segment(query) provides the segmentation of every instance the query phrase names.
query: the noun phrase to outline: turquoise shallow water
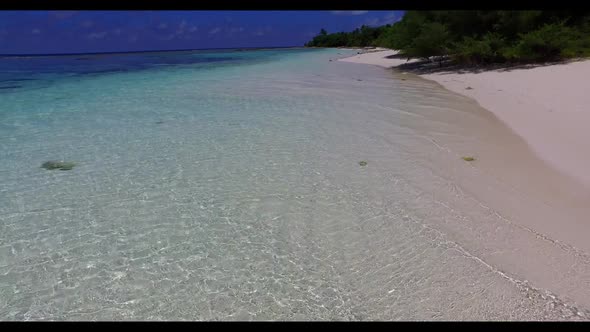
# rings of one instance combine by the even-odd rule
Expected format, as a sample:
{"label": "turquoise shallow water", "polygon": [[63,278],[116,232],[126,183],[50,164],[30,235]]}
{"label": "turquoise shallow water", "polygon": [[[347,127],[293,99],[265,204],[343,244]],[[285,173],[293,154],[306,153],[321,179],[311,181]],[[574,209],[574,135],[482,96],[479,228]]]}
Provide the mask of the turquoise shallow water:
{"label": "turquoise shallow water", "polygon": [[[439,151],[423,138],[416,124],[450,136],[454,125],[428,115],[433,108],[455,112],[452,104],[459,101],[438,88],[417,82],[402,84],[381,68],[328,61],[354,52],[342,50],[263,50],[239,52],[218,51],[161,55],[157,60],[146,60],[147,55],[117,55],[105,59],[1,59],[3,68],[15,69],[1,78],[0,104],[0,320],[286,320],[449,319],[537,319],[562,317],[542,299],[523,290],[472,258],[464,249],[426,221],[436,217],[445,220],[458,217],[436,202],[437,188],[453,189],[433,173],[431,161]],[[78,163],[72,171],[48,171],[39,167],[44,161],[62,159]]]}

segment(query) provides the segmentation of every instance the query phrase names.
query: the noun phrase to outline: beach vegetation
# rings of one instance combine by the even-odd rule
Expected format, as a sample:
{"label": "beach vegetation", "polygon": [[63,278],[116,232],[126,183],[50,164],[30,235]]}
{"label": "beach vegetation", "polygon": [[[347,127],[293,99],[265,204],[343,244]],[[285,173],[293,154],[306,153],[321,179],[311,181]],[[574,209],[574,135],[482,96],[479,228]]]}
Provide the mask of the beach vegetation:
{"label": "beach vegetation", "polygon": [[538,10],[516,11],[505,11],[463,10],[459,11],[407,11],[402,19],[394,24],[376,27],[363,26],[350,32],[327,33],[325,29],[305,45],[316,47],[383,47],[399,50],[400,54],[409,58],[419,58],[428,59],[441,65],[446,58],[452,63],[476,66],[497,63],[529,63],[551,61],[590,56],[590,10],[560,10],[548,11]]}
{"label": "beach vegetation", "polygon": [[475,161],[475,158],[471,156],[464,156],[461,158],[465,161],[471,162],[469,161]]}
{"label": "beach vegetation", "polygon": [[368,163],[365,161],[360,161],[359,164],[361,166],[366,166]]}
{"label": "beach vegetation", "polygon": [[437,22],[429,22],[423,24],[419,34],[415,38],[411,44],[406,47],[404,54],[410,57],[430,59],[438,58],[440,64],[442,61],[442,57],[448,53],[450,42],[450,38],[448,30],[446,26]]}

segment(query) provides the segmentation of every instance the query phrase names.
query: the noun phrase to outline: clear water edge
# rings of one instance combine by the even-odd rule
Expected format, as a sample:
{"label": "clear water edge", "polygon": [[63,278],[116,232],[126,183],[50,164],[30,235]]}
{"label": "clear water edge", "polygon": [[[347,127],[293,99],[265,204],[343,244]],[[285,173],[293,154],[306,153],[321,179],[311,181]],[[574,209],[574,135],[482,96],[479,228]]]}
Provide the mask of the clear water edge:
{"label": "clear water edge", "polygon": [[[482,139],[449,120],[449,113],[473,123],[497,124],[478,111],[467,101],[418,80],[401,83],[385,70],[327,60],[347,53],[343,50],[281,51],[224,55],[232,61],[160,66],[116,73],[86,73],[68,78],[52,72],[53,80],[43,84],[1,92],[0,164],[0,317],[5,320],[438,320],[572,319],[582,310],[519,281],[526,271],[506,272],[497,266],[510,266],[513,255],[495,261],[484,252],[492,247],[515,248],[514,236],[523,236],[523,248],[538,248],[536,240],[482,207],[465,182],[482,177],[482,169],[472,168],[437,146],[461,153],[462,141]],[[79,164],[73,171],[50,172],[38,167],[49,159],[73,160]],[[491,179],[484,183],[495,190],[502,186]],[[539,201],[528,194],[520,202]],[[360,160],[368,161],[366,168],[358,165]]]}

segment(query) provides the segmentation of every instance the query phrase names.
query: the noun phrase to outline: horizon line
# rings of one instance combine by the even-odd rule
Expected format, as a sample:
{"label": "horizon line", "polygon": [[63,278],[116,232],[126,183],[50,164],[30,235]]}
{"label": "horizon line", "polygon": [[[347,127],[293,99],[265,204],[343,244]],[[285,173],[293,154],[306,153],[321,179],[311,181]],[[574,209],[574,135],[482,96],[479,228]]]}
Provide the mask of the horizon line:
{"label": "horizon line", "polygon": [[55,56],[66,56],[89,55],[103,55],[122,54],[145,53],[181,52],[199,51],[214,50],[243,50],[241,49],[250,50],[270,49],[285,48],[305,48],[305,46],[297,46],[276,46],[254,47],[232,47],[210,48],[181,49],[169,49],[151,50],[129,51],[114,51],[92,52],[61,53],[24,53],[18,54],[14,53],[10,54],[0,54],[0,57],[32,57]]}

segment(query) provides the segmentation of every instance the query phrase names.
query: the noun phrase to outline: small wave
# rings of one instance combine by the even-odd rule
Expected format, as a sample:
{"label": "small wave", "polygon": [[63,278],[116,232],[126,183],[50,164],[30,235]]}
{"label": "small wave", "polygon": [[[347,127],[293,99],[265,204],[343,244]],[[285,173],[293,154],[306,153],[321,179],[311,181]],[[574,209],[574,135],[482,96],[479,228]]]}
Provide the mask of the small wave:
{"label": "small wave", "polygon": [[22,86],[20,85],[9,85],[7,86],[0,86],[0,89],[6,90],[11,89],[15,89],[22,88]]}

